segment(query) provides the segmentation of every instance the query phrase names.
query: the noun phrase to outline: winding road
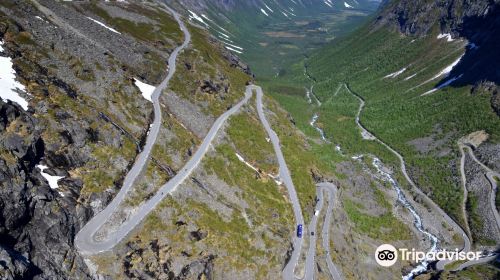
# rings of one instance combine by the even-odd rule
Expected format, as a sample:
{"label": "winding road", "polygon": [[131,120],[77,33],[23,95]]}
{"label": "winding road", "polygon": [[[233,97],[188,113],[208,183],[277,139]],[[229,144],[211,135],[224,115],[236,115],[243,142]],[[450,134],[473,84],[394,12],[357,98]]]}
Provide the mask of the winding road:
{"label": "winding road", "polygon": [[[465,155],[462,149],[467,149],[469,156],[479,165],[486,171],[485,175],[491,186],[490,199],[490,206],[495,219],[499,232],[500,230],[500,216],[498,210],[496,209],[495,198],[496,193],[498,189],[497,182],[494,177],[500,178],[500,173],[497,172],[491,169],[479,160],[475,155],[472,149],[469,145],[465,144],[459,144],[459,147],[463,156],[462,155],[462,160],[465,161]],[[464,182],[464,189],[465,187],[465,175],[464,168],[462,165],[461,171]],[[467,189],[464,191],[467,192]],[[463,163],[460,164],[463,165]]]}
{"label": "winding road", "polygon": [[[217,119],[200,146],[196,152],[178,174],[160,188],[154,196],[140,207],[138,211],[119,227],[117,231],[111,233],[103,240],[96,240],[95,234],[106,222],[124,199],[126,192],[121,190],[122,195],[116,197],[103,211],[98,214],[83,227],[77,235],[75,243],[81,254],[90,255],[110,250],[124,238],[170,193],[187,178],[198,165],[208,150],[217,133],[229,116],[237,112],[248,101],[255,90],[257,94],[257,109],[259,117],[271,140],[279,163],[279,180],[284,183],[287,188],[293,208],[297,225],[304,222],[300,205],[287,165],[281,150],[278,136],[272,129],[265,116],[262,103],[263,92],[259,86],[251,85],[246,87],[245,98],[223,114]],[[336,187],[330,183],[319,183],[318,187],[319,199],[323,199],[321,189],[330,192],[330,202],[323,229],[323,235],[325,247],[328,253],[328,267],[335,280],[341,279],[338,271],[329,256],[328,233],[328,227],[331,215]],[[303,242],[303,238],[294,237],[292,257],[283,271],[283,279],[299,279],[294,274],[294,270],[298,262]],[[306,274],[305,279],[313,279],[315,268],[314,258],[316,246],[311,246],[306,261]],[[309,229],[316,229],[316,217],[315,215]],[[320,211],[323,203],[319,203],[316,210]],[[139,161],[133,166],[138,166]],[[314,238],[312,244],[316,243]]]}
{"label": "winding road", "polygon": [[[292,205],[296,223],[294,224],[303,224],[304,221],[300,205],[292,179],[281,150],[278,136],[272,129],[266,118],[263,110],[262,99],[263,93],[261,88],[257,86],[252,85],[247,87],[247,93],[250,91],[255,90],[257,94],[257,99],[256,97],[258,115],[269,137],[274,149],[279,165],[279,178],[287,188],[288,194]],[[294,271],[299,259],[303,243],[303,238],[297,238],[295,234],[292,241],[293,245],[293,249],[292,254],[288,263],[283,270],[283,278],[286,280],[295,279]]]}
{"label": "winding road", "polygon": [[316,250],[317,228],[317,223],[319,215],[323,208],[324,202],[323,203],[324,198],[323,193],[328,192],[328,206],[321,233],[322,237],[322,245],[326,253],[326,260],[329,272],[333,280],[338,280],[342,279],[340,272],[334,264],[331,258],[330,251],[329,227],[332,213],[333,213],[333,205],[337,190],[337,186],[329,182],[317,183],[317,203],[315,208],[315,212],[308,227],[308,232],[303,233],[310,236],[309,243],[309,248],[306,256],[305,273],[304,279],[314,279]]}
{"label": "winding road", "polygon": [[468,218],[466,208],[466,204],[468,196],[468,193],[466,185],[465,164],[465,156],[463,144],[459,143],[458,144],[461,155],[460,164],[461,181],[462,181],[463,192],[462,211],[463,218],[464,216],[465,229],[469,238],[473,238],[472,237],[468,221]]}
{"label": "winding road", "polygon": [[[167,7],[165,8],[173,15],[185,37],[183,43],[174,50],[168,60],[169,69],[166,77],[155,89],[152,95],[152,99],[154,110],[154,118],[141,153],[137,157],[132,167],[125,177],[123,184],[119,192],[107,207],[91,219],[77,234],[75,240],[75,245],[82,254],[93,254],[111,249],[115,245],[133,228],[132,223],[139,223],[142,218],[143,208],[151,205],[148,201],[139,212],[127,223],[120,228],[112,237],[104,241],[100,241],[95,240],[95,234],[98,230],[111,216],[115,211],[137,179],[141,172],[145,167],[150,157],[151,152],[160,130],[162,119],[159,98],[162,92],[168,85],[176,70],[176,60],[178,55],[190,42],[191,36],[188,30],[180,18],[180,15],[171,9]],[[156,195],[152,200],[158,199]]]}
{"label": "winding road", "polygon": [[[279,165],[279,180],[286,185],[293,208],[296,225],[304,223],[299,201],[285,160],[281,150],[278,136],[272,129],[265,116],[262,103],[263,92],[260,87],[253,85],[247,85],[244,98],[217,118],[195,153],[182,169],[171,179],[160,188],[153,197],[140,206],[137,211],[118,227],[116,231],[108,233],[106,237],[97,239],[97,233],[118,209],[121,204],[148,162],[153,147],[159,133],[162,119],[159,101],[160,94],[168,85],[176,70],[176,62],[178,54],[188,45],[191,39],[191,35],[178,14],[167,6],[164,7],[173,15],[185,37],[183,43],[174,50],[169,58],[169,68],[166,78],[155,89],[152,95],[152,99],[154,110],[154,119],[151,125],[144,147],[137,157],[132,167],[125,177],[123,184],[119,192],[107,207],[92,218],[77,234],[75,238],[75,246],[82,255],[91,255],[110,250],[128,235],[167,195],[175,190],[181,183],[185,181],[201,161],[208,150],[217,133],[228,118],[239,110],[241,106],[247,103],[255,90],[258,115],[272,143]],[[294,274],[294,270],[298,262],[304,238],[297,238],[294,234],[293,243],[293,251],[289,262],[283,270],[283,279],[297,279]],[[334,185],[328,183],[318,186],[318,190],[326,189],[330,194],[329,212],[326,216],[327,222],[324,227],[326,239],[328,239],[328,228],[326,228],[329,223],[333,200],[333,194],[336,189]],[[314,269],[315,246],[312,246],[307,258],[306,273],[306,279],[313,279]],[[330,259],[328,266],[333,275],[340,275]],[[316,228],[316,217],[311,227]],[[335,280],[339,280],[341,276],[334,276]],[[319,195],[322,199],[322,191]]]}
{"label": "winding road", "polygon": [[[333,206],[336,199],[337,186],[331,183],[327,182],[317,183],[318,190],[321,197],[320,199],[322,199],[323,190],[327,192],[329,197],[328,207],[326,211],[325,219],[323,223],[322,234],[322,244],[323,248],[326,252],[326,260],[327,264],[330,274],[334,280],[338,280],[343,279],[340,272],[333,262],[330,253],[330,241],[329,234],[330,232],[329,227],[331,219],[331,216],[333,212]],[[316,209],[320,211],[322,209]]]}
{"label": "winding road", "polygon": [[[400,163],[400,167],[403,174],[405,178],[411,186],[414,192],[420,196],[425,202],[434,212],[439,214],[454,230],[462,236],[464,243],[462,250],[466,252],[470,251],[471,247],[471,243],[469,238],[461,226],[459,225],[445,212],[431,199],[424,193],[420,190],[409,176],[406,169],[406,164],[401,154],[400,154],[390,146],[378,138],[365,127],[359,120],[360,115],[365,103],[364,99],[356,93],[351,90],[349,86],[346,83],[345,85],[348,91],[360,101],[360,108],[356,117],[356,122],[361,129],[366,132],[373,136],[374,140],[378,142],[385,147],[390,151],[399,159]],[[443,270],[446,264],[452,263],[448,260],[443,261],[439,261],[436,265],[437,270]]]}

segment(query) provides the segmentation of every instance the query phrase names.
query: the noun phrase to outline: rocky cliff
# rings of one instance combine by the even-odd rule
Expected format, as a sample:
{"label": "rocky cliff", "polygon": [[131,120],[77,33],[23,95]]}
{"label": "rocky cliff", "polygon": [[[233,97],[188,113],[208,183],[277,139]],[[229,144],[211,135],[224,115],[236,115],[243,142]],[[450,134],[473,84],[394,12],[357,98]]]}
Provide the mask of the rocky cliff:
{"label": "rocky cliff", "polygon": [[[141,93],[138,82],[154,85],[159,83],[167,73],[167,60],[173,48],[181,42],[182,36],[177,23],[159,2],[126,1],[106,3],[102,2],[16,1],[0,2],[0,57],[11,62],[15,78],[25,89],[11,89],[28,103],[27,109],[7,99],[0,99],[0,279],[88,279],[93,277],[83,259],[74,248],[73,240],[76,233],[93,215],[107,205],[119,188],[124,176],[140,150],[147,133],[152,114],[152,105]],[[188,157],[198,140],[216,115],[241,96],[243,85],[251,78],[240,70],[250,71],[238,58],[224,50],[217,42],[209,40],[204,31],[199,31],[198,41],[203,41],[215,63],[195,55],[183,58],[183,76],[172,86],[183,92],[169,94],[169,98],[162,100],[164,115],[169,116],[168,125],[162,129],[162,143],[171,143],[156,150],[154,161],[163,180],[167,179]],[[192,84],[186,87],[180,82],[190,74]]]}
{"label": "rocky cliff", "polygon": [[404,34],[409,35],[423,36],[440,34],[450,34],[452,38],[463,38],[469,42],[466,52],[459,63],[449,75],[453,77],[461,76],[453,85],[458,87],[470,84],[476,86],[473,92],[486,91],[492,93],[491,106],[500,117],[500,97],[497,87],[500,83],[500,55],[498,51],[500,45],[500,0],[481,0],[477,1],[465,0],[428,0],[410,1],[402,0],[400,1],[385,1],[380,14],[374,23],[376,27],[388,26],[399,31]]}

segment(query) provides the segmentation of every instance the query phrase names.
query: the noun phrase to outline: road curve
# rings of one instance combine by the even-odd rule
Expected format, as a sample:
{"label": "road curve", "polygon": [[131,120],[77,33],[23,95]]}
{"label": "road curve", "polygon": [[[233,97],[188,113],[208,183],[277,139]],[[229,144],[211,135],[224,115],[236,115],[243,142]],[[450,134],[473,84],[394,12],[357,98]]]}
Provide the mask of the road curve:
{"label": "road curve", "polygon": [[[490,195],[490,206],[497,224],[498,229],[500,230],[500,217],[498,212],[496,208],[495,200],[495,196],[497,189],[497,183],[494,177],[500,177],[499,173],[494,171],[481,162],[477,158],[473,152],[472,148],[468,145],[463,143],[459,143],[459,148],[462,156],[461,159],[461,165],[460,169],[462,178],[465,198],[467,194],[466,184],[465,167],[465,156],[464,149],[467,149],[469,156],[479,165],[486,171],[485,175],[487,179],[490,183],[492,189]],[[459,271],[471,266],[480,264],[487,263],[496,259],[500,256],[498,253],[491,253],[486,256],[482,257],[477,260],[473,260],[465,262],[460,265],[451,271]],[[444,265],[436,268],[440,270],[444,270]],[[441,265],[439,262],[437,265]]]}
{"label": "road curve", "polygon": [[174,17],[178,23],[181,30],[184,34],[184,42],[173,51],[168,60],[169,69],[166,77],[155,89],[152,95],[152,99],[154,110],[154,119],[152,123],[143,148],[137,157],[132,167],[124,179],[123,184],[119,192],[107,207],[91,219],[77,234],[75,238],[75,244],[79,251],[84,254],[91,254],[110,249],[115,244],[125,236],[116,235],[112,241],[104,242],[98,242],[93,238],[96,232],[111,216],[118,206],[124,199],[126,195],[136,180],[148,161],[150,154],[158,135],[161,125],[162,116],[159,102],[159,98],[162,92],[168,85],[176,70],[176,61],[178,54],[190,43],[191,36],[188,30],[180,18],[180,15],[168,7],[164,6]]}
{"label": "road curve", "polygon": [[463,263],[456,268],[454,269],[451,270],[453,271],[459,271],[471,266],[490,262],[496,260],[494,259],[498,259],[499,255],[497,254],[492,254],[481,258],[477,260],[468,261],[464,263]]}
{"label": "road curve", "polygon": [[[424,193],[420,190],[409,176],[406,169],[406,164],[401,154],[400,154],[390,146],[381,140],[372,133],[359,121],[359,116],[362,110],[359,110],[356,118],[358,126],[364,131],[368,132],[375,140],[385,147],[390,151],[399,159],[400,163],[400,167],[403,174],[405,178],[411,186],[414,191],[421,197],[422,197],[426,204],[430,207],[437,213],[458,233],[462,236],[464,243],[462,251],[468,252],[471,248],[471,244],[470,240],[461,226],[459,225],[445,212],[431,199]],[[360,101],[360,107],[364,106],[364,99],[356,93],[350,89],[349,85],[345,84],[348,91]],[[447,260],[445,261],[439,261],[436,265],[437,270],[443,270],[445,265],[451,262]]]}
{"label": "road curve", "polygon": [[[266,118],[263,110],[262,99],[263,93],[261,88],[257,86],[252,85],[247,87],[247,92],[254,90],[256,91],[257,109],[258,115],[272,143],[279,165],[279,179],[283,182],[287,189],[292,206],[295,218],[295,226],[299,224],[304,224],[304,221],[300,205],[292,179],[281,150],[278,136],[272,129]],[[303,243],[303,238],[297,238],[295,234],[292,241],[293,245],[293,251],[288,263],[283,270],[283,279],[288,280],[296,278],[294,272],[294,270],[298,262]]]}
{"label": "road curve", "polygon": [[477,159],[471,147],[467,145],[463,145],[462,144],[461,149],[463,148],[467,149],[469,154],[472,159],[486,171],[486,175],[485,175],[491,186],[490,201],[490,206],[495,218],[499,232],[500,230],[500,216],[496,208],[495,201],[495,196],[496,192],[498,189],[497,182],[494,177],[500,178],[500,173],[497,172],[491,169],[483,163]]}
{"label": "road curve", "polygon": [[[314,279],[315,265],[316,234],[312,236],[309,232],[316,232],[317,216],[313,215],[309,227],[307,227],[308,231],[304,230],[302,238],[297,238],[295,233],[293,239],[293,251],[288,263],[283,270],[283,279],[287,280],[296,279],[303,279],[310,280]],[[301,208],[291,176],[282,153],[278,136],[272,129],[265,116],[263,109],[262,101],[263,93],[261,88],[254,85],[247,86],[247,95],[252,93],[248,91],[256,90],[257,111],[260,119],[272,143],[279,165],[279,178],[286,186],[292,205],[296,222],[295,226],[299,224],[304,224],[304,221]],[[327,190],[330,194],[330,201],[323,230],[328,233],[323,235],[324,240],[326,239],[328,256],[327,263],[334,280],[341,280],[340,274],[331,260],[329,252],[329,239],[328,228],[333,206],[333,200],[336,190],[336,186],[327,182],[325,183],[319,183],[317,193],[320,200],[316,206],[316,210],[321,211],[323,194],[321,190]],[[294,270],[298,263],[303,243],[303,240],[306,235],[310,235],[309,249],[306,257],[305,274],[303,278],[295,276]]]}
{"label": "road curve", "polygon": [[466,181],[465,168],[465,157],[466,157],[463,149],[464,149],[463,145],[459,142],[458,144],[461,155],[460,164],[461,182],[462,180],[463,193],[462,210],[462,214],[464,218],[465,228],[466,232],[470,239],[472,238],[472,237],[468,221],[468,218],[466,210],[466,204],[468,195],[468,191],[466,185],[467,179]]}
{"label": "road curve", "polygon": [[341,280],[342,278],[341,274],[333,262],[330,253],[330,249],[329,228],[332,212],[333,214],[333,206],[336,199],[337,186],[329,182],[317,183],[318,190],[319,194],[323,192],[323,190],[327,192],[329,196],[329,201],[328,206],[323,225],[322,232],[322,243],[323,247],[326,252],[326,260],[328,268],[333,280]]}
{"label": "road curve", "polygon": [[[333,280],[341,280],[342,278],[337,268],[332,261],[330,253],[329,234],[329,227],[335,199],[337,188],[333,183],[327,182],[317,183],[317,188],[315,212],[308,227],[308,232],[304,232],[304,235],[310,235],[308,252],[306,256],[305,271],[304,279],[309,280],[314,280],[316,248],[317,230],[317,222],[319,214],[322,211],[324,203],[323,204],[324,198],[323,192],[328,192],[328,206],[323,226],[321,233],[322,237],[322,245],[326,252],[326,260],[329,272]],[[314,232],[314,235],[311,233]]]}

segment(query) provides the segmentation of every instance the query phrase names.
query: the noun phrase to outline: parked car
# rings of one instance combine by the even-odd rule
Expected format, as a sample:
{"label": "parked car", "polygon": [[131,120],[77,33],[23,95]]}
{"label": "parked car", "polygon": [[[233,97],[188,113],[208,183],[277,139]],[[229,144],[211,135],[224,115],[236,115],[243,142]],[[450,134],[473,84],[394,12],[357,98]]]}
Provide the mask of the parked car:
{"label": "parked car", "polygon": [[302,238],[303,232],[303,225],[301,224],[300,223],[297,227],[297,236],[298,238]]}

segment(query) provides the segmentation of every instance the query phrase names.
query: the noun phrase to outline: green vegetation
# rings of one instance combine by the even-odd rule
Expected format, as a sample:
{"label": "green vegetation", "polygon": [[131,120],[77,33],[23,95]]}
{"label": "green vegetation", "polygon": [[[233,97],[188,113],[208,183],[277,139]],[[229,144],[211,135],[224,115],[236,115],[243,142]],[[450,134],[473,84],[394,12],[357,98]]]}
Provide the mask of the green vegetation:
{"label": "green vegetation", "polygon": [[266,141],[268,135],[257,118],[245,112],[243,112],[231,117],[229,121],[229,126],[227,129],[227,133],[234,144],[239,154],[243,156],[246,161],[263,170],[267,173],[277,174],[278,172],[277,164],[272,164],[271,160],[275,158],[274,150],[271,144]]}
{"label": "green vegetation", "polygon": [[226,183],[233,186],[238,186],[242,191],[241,195],[249,204],[249,208],[246,210],[249,217],[258,224],[263,223],[270,223],[278,229],[285,225],[290,225],[293,223],[288,220],[292,217],[291,207],[283,197],[285,195],[285,191],[282,187],[278,187],[272,179],[266,177],[256,178],[254,171],[248,167],[236,157],[234,149],[227,144],[217,145],[217,156],[204,159],[203,163],[207,172],[215,174]]}
{"label": "green vegetation", "polygon": [[485,264],[472,266],[458,272],[452,272],[446,271],[442,273],[439,277],[439,279],[446,280],[494,280],[500,278],[500,268],[494,263],[490,264]]}
{"label": "green vegetation", "polygon": [[141,14],[157,22],[155,23],[149,23],[135,22],[122,18],[110,16],[106,10],[99,3],[99,1],[93,1],[82,6],[105,20],[107,25],[108,24],[120,32],[127,33],[140,40],[152,43],[162,41],[168,45],[173,41],[175,45],[182,43],[183,36],[179,28],[177,23],[168,13],[147,8],[143,5],[133,3],[129,3],[126,7],[126,9],[138,14]]}
{"label": "green vegetation", "polygon": [[495,241],[486,237],[482,233],[484,226],[484,220],[479,212],[478,205],[478,198],[474,194],[469,192],[467,199],[466,205],[466,209],[468,214],[468,220],[471,231],[473,242],[484,245],[496,245]]}
{"label": "green vegetation", "polygon": [[[288,73],[290,65],[299,58],[318,49],[334,38],[347,34],[360,24],[370,12],[375,10],[377,6],[375,2],[362,3],[360,9],[353,10],[338,6],[332,9],[324,5],[296,4],[290,3],[285,5],[294,8],[294,16],[286,17],[280,12],[284,7],[272,1],[266,3],[275,11],[267,16],[260,12],[260,6],[247,1],[240,1],[233,9],[225,10],[214,10],[210,6],[206,12],[207,16],[225,29],[234,43],[243,48],[243,53],[237,55],[250,65],[252,70],[260,80],[265,79],[273,80],[276,75],[280,76]],[[219,36],[218,29],[214,27],[214,35]]]}
{"label": "green vegetation", "polygon": [[[316,193],[316,187],[312,176],[312,172],[326,176],[333,175],[335,168],[334,161],[339,159],[338,155],[334,156],[330,156],[333,152],[332,146],[322,146],[307,139],[296,129],[289,118],[289,114],[278,106],[276,102],[271,99],[264,99],[265,107],[273,113],[267,116],[274,130],[277,134],[280,140],[280,144],[296,190],[306,223],[310,220],[308,213],[314,212],[312,207]],[[325,155],[329,160],[323,160]]]}
{"label": "green vegetation", "polygon": [[[179,55],[177,71],[170,83],[170,88],[176,93],[194,103],[203,104],[206,113],[211,115],[218,116],[228,108],[242,98],[245,88],[245,84],[251,79],[248,75],[232,66],[228,60],[222,55],[220,47],[211,43],[206,32],[197,28],[189,26],[189,30],[192,36],[191,47],[185,50]],[[205,81],[209,81],[220,88],[219,92],[202,92],[201,87]]]}
{"label": "green vegetation", "polygon": [[[165,111],[163,111],[162,116],[163,116],[162,123],[162,130],[169,130],[170,133],[162,133],[162,131],[153,148],[152,154],[154,158],[158,160],[161,164],[169,166],[175,170],[179,170],[189,158],[188,154],[199,145],[200,140],[184,127],[183,127],[179,121]],[[181,158],[180,162],[174,162],[171,157],[175,155]],[[172,133],[175,135],[164,140],[164,135]]]}
{"label": "green vegetation", "polygon": [[380,239],[384,241],[405,240],[410,239],[411,233],[407,226],[406,226],[392,215],[389,207],[383,215],[375,216],[363,212],[366,211],[363,205],[355,202],[349,199],[345,199],[343,202],[343,207],[347,214],[350,220],[354,222],[356,230],[368,235],[370,237],[376,239]]}
{"label": "green vegetation", "polygon": [[[457,170],[450,168],[457,160],[459,155],[455,140],[474,131],[484,130],[497,140],[500,133],[500,120],[490,108],[490,94],[470,95],[470,86],[456,87],[448,87],[426,96],[419,96],[434,87],[441,78],[425,83],[439,72],[458,58],[464,51],[464,42],[456,41],[437,40],[435,35],[430,35],[425,38],[407,37],[381,29],[372,32],[371,27],[367,26],[348,37],[334,41],[331,45],[307,59],[308,70],[316,81],[314,91],[322,103],[321,107],[306,106],[305,90],[299,90],[310,83],[303,74],[303,63],[295,64],[291,71],[280,80],[268,82],[265,87],[291,113],[299,128],[309,136],[319,135],[310,128],[308,123],[314,111],[319,114],[318,124],[322,126],[328,138],[337,143],[349,154],[358,153],[372,153],[391,166],[399,168],[398,160],[385,148],[373,141],[367,141],[362,139],[353,121],[360,103],[344,87],[337,92],[339,85],[346,83],[367,102],[361,115],[361,122],[378,137],[403,155],[412,177],[419,187],[425,192],[456,220],[463,224],[464,218],[460,212],[462,197],[460,185],[455,179]],[[418,152],[409,141],[437,134],[442,135],[450,135],[438,149],[431,149],[427,152]],[[403,68],[408,69],[395,78],[383,78]],[[405,180],[398,174],[398,181],[404,184]]]}

